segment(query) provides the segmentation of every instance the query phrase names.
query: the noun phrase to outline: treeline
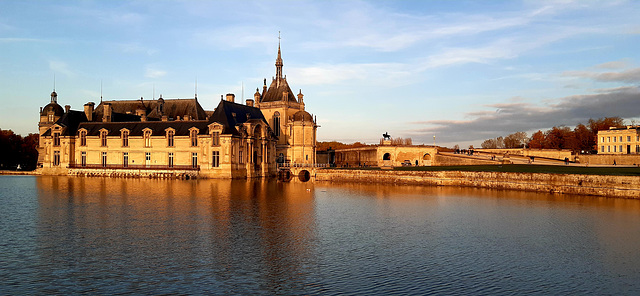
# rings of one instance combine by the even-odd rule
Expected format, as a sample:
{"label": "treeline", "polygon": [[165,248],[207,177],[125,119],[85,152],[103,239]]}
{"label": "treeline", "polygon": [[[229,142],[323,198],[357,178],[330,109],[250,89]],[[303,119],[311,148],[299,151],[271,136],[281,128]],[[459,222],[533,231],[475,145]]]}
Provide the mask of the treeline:
{"label": "treeline", "polygon": [[316,142],[316,150],[319,151],[328,151],[326,150],[331,149],[335,150],[338,149],[355,148],[359,147],[372,146],[360,142],[356,142],[351,144],[347,144],[335,141],[319,142],[320,141]]}
{"label": "treeline", "polygon": [[36,168],[38,155],[37,148],[39,139],[38,134],[29,134],[26,138],[16,134],[10,130],[4,130],[0,129],[0,170],[15,170],[19,166],[21,170],[33,170]]}
{"label": "treeline", "polygon": [[526,133],[522,132],[517,132],[508,136],[491,139],[486,140],[481,144],[482,148],[519,148],[524,147],[538,149],[569,149],[575,152],[591,153],[596,151],[597,132],[600,130],[606,130],[612,127],[620,128],[624,126],[624,120],[619,117],[606,117],[597,119],[589,119],[587,125],[580,123],[573,129],[565,126],[556,126],[544,132],[540,130],[534,133],[531,137],[527,137]]}

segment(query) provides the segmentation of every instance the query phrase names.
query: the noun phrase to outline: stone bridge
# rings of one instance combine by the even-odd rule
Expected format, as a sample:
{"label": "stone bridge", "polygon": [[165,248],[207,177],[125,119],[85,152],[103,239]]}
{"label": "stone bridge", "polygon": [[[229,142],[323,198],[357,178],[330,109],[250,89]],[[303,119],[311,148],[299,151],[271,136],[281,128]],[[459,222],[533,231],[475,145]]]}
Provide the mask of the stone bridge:
{"label": "stone bridge", "polygon": [[297,163],[284,163],[282,164],[278,164],[278,171],[277,176],[279,181],[288,182],[294,180],[302,182],[307,182],[313,179],[315,179],[316,171],[319,168],[327,167],[327,164],[319,164]]}

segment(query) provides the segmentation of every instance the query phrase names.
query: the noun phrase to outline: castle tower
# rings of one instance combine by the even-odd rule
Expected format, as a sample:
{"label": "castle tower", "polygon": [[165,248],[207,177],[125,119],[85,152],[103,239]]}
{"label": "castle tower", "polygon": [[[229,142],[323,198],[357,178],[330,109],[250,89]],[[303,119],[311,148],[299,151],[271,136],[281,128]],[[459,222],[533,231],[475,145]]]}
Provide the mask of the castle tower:
{"label": "castle tower", "polygon": [[305,106],[301,89],[297,96],[291,89],[286,78],[283,74],[283,62],[280,43],[279,41],[278,48],[278,52],[275,64],[276,68],[276,74],[268,88],[265,78],[262,95],[258,91],[255,95],[255,106],[259,107],[278,138],[276,149],[276,158],[278,162],[285,163],[294,163],[315,164],[316,160],[316,137],[317,125],[312,115],[305,111]]}

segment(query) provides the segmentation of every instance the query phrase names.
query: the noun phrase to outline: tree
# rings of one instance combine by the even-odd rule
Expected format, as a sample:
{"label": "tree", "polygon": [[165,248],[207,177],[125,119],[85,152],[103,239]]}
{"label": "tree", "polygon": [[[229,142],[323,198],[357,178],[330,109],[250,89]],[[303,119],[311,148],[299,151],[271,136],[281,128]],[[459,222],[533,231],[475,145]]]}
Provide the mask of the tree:
{"label": "tree", "polygon": [[19,164],[22,169],[34,170],[36,166],[38,154],[37,150],[39,134],[30,134],[24,138],[10,130],[0,130],[0,169],[15,169]]}
{"label": "tree", "polygon": [[532,135],[527,145],[529,148],[536,149],[543,149],[544,147],[545,138],[545,134],[540,130],[538,131]]}
{"label": "tree", "polygon": [[511,134],[504,138],[503,142],[505,148],[520,148],[524,146],[527,142],[527,136],[525,132],[518,132]]}
{"label": "tree", "polygon": [[593,119],[589,119],[588,123],[590,131],[592,132],[596,135],[599,130],[607,130],[611,127],[613,127],[620,128],[626,126],[624,125],[624,121],[622,118],[618,117],[606,117],[604,118],[600,118],[596,120]]}
{"label": "tree", "polygon": [[489,139],[484,141],[481,145],[481,147],[485,149],[489,149],[504,148],[504,141],[502,137],[501,136],[494,139]]}

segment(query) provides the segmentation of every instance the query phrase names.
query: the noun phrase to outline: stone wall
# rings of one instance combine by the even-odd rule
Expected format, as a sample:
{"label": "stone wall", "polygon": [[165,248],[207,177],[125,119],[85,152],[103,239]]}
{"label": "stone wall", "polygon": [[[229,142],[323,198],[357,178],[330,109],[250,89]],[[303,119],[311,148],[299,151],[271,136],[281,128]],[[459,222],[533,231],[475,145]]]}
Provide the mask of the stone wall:
{"label": "stone wall", "polygon": [[479,187],[483,188],[534,191],[539,192],[588,195],[624,198],[640,199],[640,178],[631,176],[613,176],[560,174],[524,173],[486,172],[438,171],[403,171],[322,169],[316,172],[315,181],[350,182],[372,182],[377,183],[446,186]]}
{"label": "stone wall", "polygon": [[583,164],[600,165],[613,165],[615,159],[616,165],[640,165],[640,155],[578,155],[579,162]]}
{"label": "stone wall", "polygon": [[565,149],[533,149],[515,148],[513,149],[474,149],[474,151],[483,153],[498,154],[505,154],[522,156],[527,157],[532,156],[537,157],[564,160],[566,157],[573,161],[573,158],[571,150]]}
{"label": "stone wall", "polygon": [[432,164],[432,166],[448,166],[471,165],[496,165],[501,163],[499,161],[485,160],[471,157],[467,157],[463,155],[449,156],[450,155],[436,154],[435,160]]}

